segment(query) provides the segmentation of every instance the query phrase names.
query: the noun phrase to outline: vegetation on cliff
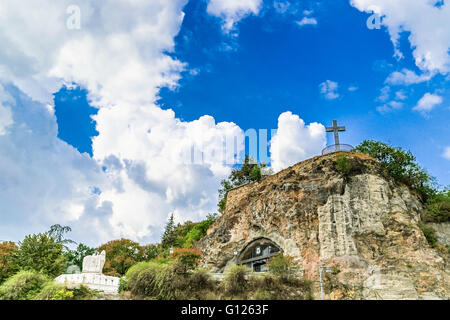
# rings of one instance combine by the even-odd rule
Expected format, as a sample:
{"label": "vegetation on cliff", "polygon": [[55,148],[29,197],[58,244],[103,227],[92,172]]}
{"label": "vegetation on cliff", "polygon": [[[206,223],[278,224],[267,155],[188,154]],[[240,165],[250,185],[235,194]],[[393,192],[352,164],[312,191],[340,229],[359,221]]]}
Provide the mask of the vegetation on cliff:
{"label": "vegetation on cliff", "polygon": [[242,163],[239,168],[234,168],[228,178],[221,181],[221,189],[219,189],[219,197],[218,210],[220,213],[224,213],[226,202],[226,195],[231,189],[253,182],[259,181],[262,177],[262,169],[267,167],[267,165],[263,163],[261,164],[257,163],[254,159],[247,155],[246,155]]}

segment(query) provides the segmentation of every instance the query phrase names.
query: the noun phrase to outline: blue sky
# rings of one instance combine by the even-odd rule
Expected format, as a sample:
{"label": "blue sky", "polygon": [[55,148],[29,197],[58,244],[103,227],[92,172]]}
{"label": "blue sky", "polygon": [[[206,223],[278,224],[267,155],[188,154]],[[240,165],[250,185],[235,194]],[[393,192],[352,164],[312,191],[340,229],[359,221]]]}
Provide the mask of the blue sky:
{"label": "blue sky", "polygon": [[[366,139],[380,140],[412,151],[420,164],[436,177],[441,185],[450,185],[450,28],[450,6],[447,2],[424,0],[335,0],[331,1],[257,0],[112,0],[105,2],[86,0],[40,0],[39,5],[32,0],[2,2],[5,14],[0,16],[0,174],[0,239],[22,240],[25,234],[46,231],[51,224],[71,225],[74,239],[92,245],[123,237],[146,243],[158,241],[168,217],[173,213],[177,222],[202,220],[208,213],[216,212],[220,181],[229,175],[232,165],[210,156],[194,164],[185,156],[195,150],[205,155],[220,154],[224,139],[235,139],[251,129],[278,130],[270,139],[270,164],[276,171],[319,154],[325,145],[333,143],[332,136],[324,131],[335,119],[348,130],[341,134],[341,142],[356,145]],[[368,29],[367,21],[374,13],[382,18],[379,29]]]}
{"label": "blue sky", "polygon": [[[367,29],[366,22],[370,14],[358,11],[348,1],[304,2],[298,6],[297,11],[309,10],[318,24],[301,26],[295,23],[300,18],[298,13],[280,15],[268,0],[262,14],[241,20],[234,35],[224,34],[219,20],[207,14],[205,1],[191,0],[184,9],[186,14],[179,33],[175,38],[175,51],[169,55],[188,64],[177,89],[161,88],[158,103],[162,108],[174,109],[178,118],[187,121],[192,121],[206,114],[213,116],[217,122],[226,121],[234,122],[243,129],[276,129],[278,114],[288,111],[298,114],[307,122],[319,122],[329,126],[334,118],[347,127],[347,133],[342,134],[342,141],[356,146],[365,139],[379,140],[410,150],[417,156],[419,163],[429,171],[443,185],[450,185],[450,163],[441,156],[445,147],[450,145],[450,129],[447,123],[450,117],[449,85],[444,76],[438,75],[430,81],[411,86],[392,86],[391,95],[403,89],[406,96],[403,108],[382,114],[376,108],[383,104],[377,99],[390,73],[407,69],[420,73],[414,61],[407,33],[402,34],[400,46],[405,58],[399,61],[393,57],[394,48],[386,30]],[[94,111],[86,103],[86,91],[78,89],[72,91],[63,89],[57,95],[55,101],[60,138],[75,146],[82,152],[91,152],[90,138],[96,135],[94,124],[88,116]],[[429,114],[425,115],[411,110],[425,93],[440,90],[444,102]],[[319,90],[319,85],[327,79],[338,83],[338,99],[327,100]],[[351,86],[357,90],[350,91]]]}

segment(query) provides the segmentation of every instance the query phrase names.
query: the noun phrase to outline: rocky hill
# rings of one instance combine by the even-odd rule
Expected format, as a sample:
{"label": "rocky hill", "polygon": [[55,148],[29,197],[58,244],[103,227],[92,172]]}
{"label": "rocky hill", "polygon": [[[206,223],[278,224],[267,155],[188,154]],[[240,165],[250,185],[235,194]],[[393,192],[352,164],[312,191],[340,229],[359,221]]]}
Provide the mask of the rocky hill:
{"label": "rocky hill", "polygon": [[[319,298],[319,266],[329,266],[332,272],[323,274],[327,299],[450,299],[450,275],[448,265],[448,253],[438,252],[429,245],[419,226],[423,207],[417,195],[406,186],[398,184],[384,172],[378,162],[368,156],[357,153],[335,153],[307,160],[257,182],[233,190],[228,193],[225,212],[210,228],[206,237],[197,246],[204,254],[204,266],[215,272],[224,272],[240,261],[242,252],[254,242],[263,239],[270,241],[286,255],[294,257],[304,277],[314,282],[315,297]],[[350,170],[344,174],[336,167],[336,159],[345,155],[349,160]]]}

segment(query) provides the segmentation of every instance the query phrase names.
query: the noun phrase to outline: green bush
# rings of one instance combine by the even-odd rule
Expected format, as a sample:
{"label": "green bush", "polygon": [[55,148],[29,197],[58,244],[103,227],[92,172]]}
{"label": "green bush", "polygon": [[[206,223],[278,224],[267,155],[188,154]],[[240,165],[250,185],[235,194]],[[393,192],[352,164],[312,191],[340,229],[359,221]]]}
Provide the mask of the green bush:
{"label": "green bush", "polygon": [[251,281],[250,293],[255,292],[251,295],[251,299],[258,300],[308,300],[312,299],[312,283],[309,281],[294,277],[288,279],[277,276],[268,275],[257,277],[253,277]]}
{"label": "green bush", "polygon": [[363,142],[354,149],[355,152],[359,152],[367,154],[376,159],[380,162],[382,166],[394,179],[420,191],[425,198],[427,197],[429,191],[433,189],[429,186],[433,181],[432,177],[417,164],[415,156],[409,151],[405,151],[401,148],[397,147],[393,147],[385,143],[368,140]]}
{"label": "green bush", "polygon": [[282,255],[284,254],[280,254],[276,256],[271,258],[267,263],[267,265],[271,273],[277,277],[279,277],[285,279],[289,278],[292,275],[297,271],[297,267],[293,261],[293,257],[287,256]]}
{"label": "green bush", "polygon": [[189,277],[189,291],[193,293],[193,295],[206,290],[208,291],[212,291],[215,289],[216,285],[216,281],[211,278],[211,276],[207,270],[203,269],[198,269],[193,272]]}
{"label": "green bush", "polygon": [[49,280],[46,276],[40,273],[33,271],[22,271],[11,277],[0,286],[0,300],[32,300],[37,296],[44,286]]}
{"label": "green bush", "polygon": [[236,296],[240,297],[245,294],[249,284],[246,275],[250,271],[247,267],[243,266],[233,266],[226,276],[222,284],[224,287],[224,292],[226,296]]}
{"label": "green bush", "polygon": [[190,294],[187,289],[189,285],[188,276],[184,271],[186,267],[177,262],[173,262],[166,264],[160,264],[153,262],[148,262],[135,265],[126,273],[127,288],[131,293],[134,296],[138,298],[147,298],[161,300],[171,300],[182,299]]}
{"label": "green bush", "polygon": [[345,175],[349,174],[351,169],[350,162],[347,156],[343,155],[341,156],[339,156],[336,160],[336,170],[342,174]]}
{"label": "green bush", "polygon": [[437,241],[436,232],[436,230],[430,226],[423,224],[421,224],[420,227],[426,238],[429,244],[432,246],[436,245]]}
{"label": "green bush", "polygon": [[19,249],[16,255],[16,263],[24,270],[33,270],[42,273],[51,277],[55,277],[63,274],[66,268],[66,259],[63,255],[63,248],[62,244],[56,243],[54,239],[46,234],[39,234],[35,235],[30,235],[26,236],[23,242],[19,243]]}
{"label": "green bush", "polygon": [[140,273],[145,270],[148,269],[157,268],[158,264],[154,262],[141,262],[134,265],[129,269],[124,277],[123,276],[124,280],[122,280],[123,284],[123,290],[128,290],[132,291],[133,294],[137,295],[141,295],[141,291],[140,288],[136,288],[138,284],[137,285],[137,280]]}
{"label": "green bush", "polygon": [[437,191],[432,194],[428,199],[426,205],[426,209],[422,216],[423,220],[426,222],[437,222],[437,223],[450,221],[450,188],[441,192]]}
{"label": "green bush", "polygon": [[217,214],[209,214],[206,219],[198,223],[187,222],[182,225],[179,225],[174,228],[173,233],[174,238],[175,238],[173,246],[175,248],[192,248],[194,243],[203,238],[206,234],[209,227],[214,223],[217,218]]}
{"label": "green bush", "polygon": [[86,286],[82,285],[79,286],[74,288],[69,289],[73,294],[73,300],[90,300],[97,297],[99,295],[99,291],[93,290]]}
{"label": "green bush", "polygon": [[66,286],[62,284],[58,284],[52,281],[49,281],[43,288],[40,292],[35,298],[37,300],[72,300],[74,296],[73,292],[69,290]]}

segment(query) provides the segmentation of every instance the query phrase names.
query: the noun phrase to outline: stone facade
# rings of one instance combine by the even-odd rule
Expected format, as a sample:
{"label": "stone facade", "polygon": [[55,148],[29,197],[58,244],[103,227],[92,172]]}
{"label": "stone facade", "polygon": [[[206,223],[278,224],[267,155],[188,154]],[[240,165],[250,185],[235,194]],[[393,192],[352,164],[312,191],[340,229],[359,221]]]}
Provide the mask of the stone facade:
{"label": "stone facade", "polygon": [[[204,266],[217,273],[226,271],[238,262],[237,254],[259,237],[270,239],[287,255],[294,257],[305,277],[318,283],[319,265],[331,266],[332,273],[326,275],[325,281],[329,287],[327,297],[333,299],[450,299],[450,281],[447,256],[443,257],[429,246],[419,227],[422,206],[416,195],[405,186],[397,184],[383,172],[377,161],[363,154],[347,153],[351,168],[350,173],[343,175],[336,168],[336,158],[344,153],[336,153],[307,160],[260,181],[233,190],[228,194],[225,212],[210,228],[206,237],[196,245],[204,254]],[[317,285],[315,295],[319,297]]]}

